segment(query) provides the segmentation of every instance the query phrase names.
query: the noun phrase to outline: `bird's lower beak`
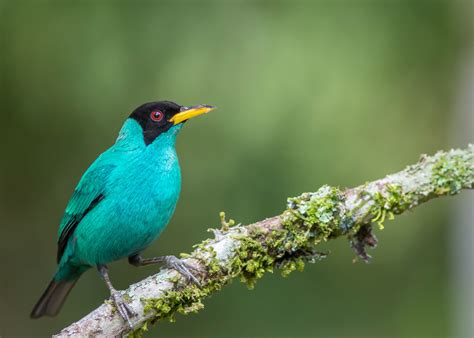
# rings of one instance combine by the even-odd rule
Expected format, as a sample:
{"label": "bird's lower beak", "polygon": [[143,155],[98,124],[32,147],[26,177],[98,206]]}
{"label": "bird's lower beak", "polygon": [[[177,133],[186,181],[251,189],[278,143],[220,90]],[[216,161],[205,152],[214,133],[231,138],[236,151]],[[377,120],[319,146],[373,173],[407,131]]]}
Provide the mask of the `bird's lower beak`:
{"label": "bird's lower beak", "polygon": [[198,106],[186,107],[182,107],[180,112],[173,116],[169,121],[173,123],[175,125],[202,114],[204,114],[216,108],[214,106],[206,105],[196,105]]}

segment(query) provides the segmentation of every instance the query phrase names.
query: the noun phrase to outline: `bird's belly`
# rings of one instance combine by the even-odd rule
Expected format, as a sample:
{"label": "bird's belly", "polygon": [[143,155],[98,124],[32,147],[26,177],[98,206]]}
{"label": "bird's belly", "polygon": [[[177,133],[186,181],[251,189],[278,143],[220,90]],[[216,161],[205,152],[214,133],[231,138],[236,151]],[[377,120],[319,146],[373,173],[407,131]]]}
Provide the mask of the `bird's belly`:
{"label": "bird's belly", "polygon": [[151,187],[139,189],[130,189],[119,194],[120,198],[106,198],[83,219],[75,231],[74,258],[83,265],[85,263],[91,265],[104,264],[130,256],[143,250],[154,240],[158,237],[169,221],[175,209],[179,193],[179,185],[174,189],[158,189],[154,191],[146,191]]}

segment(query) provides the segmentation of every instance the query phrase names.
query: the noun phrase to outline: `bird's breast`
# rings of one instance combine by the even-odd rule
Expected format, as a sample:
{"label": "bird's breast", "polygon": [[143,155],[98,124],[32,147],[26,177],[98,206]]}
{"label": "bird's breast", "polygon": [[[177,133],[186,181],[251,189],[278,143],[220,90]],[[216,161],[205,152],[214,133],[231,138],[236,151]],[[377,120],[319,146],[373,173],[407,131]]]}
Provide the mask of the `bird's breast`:
{"label": "bird's breast", "polygon": [[123,203],[129,207],[133,206],[134,213],[145,213],[142,218],[147,219],[151,216],[158,217],[159,214],[167,215],[173,212],[179,196],[181,185],[181,180],[180,169],[177,157],[175,151],[171,151],[151,156],[146,153],[136,158],[131,159],[123,168],[116,185],[116,195],[122,197]]}
{"label": "bird's breast", "polygon": [[175,209],[179,196],[181,185],[181,178],[178,160],[175,153],[171,151],[165,154],[156,154],[152,156],[143,153],[129,158],[127,162],[122,164],[114,173],[113,181],[109,183],[109,190],[103,202],[107,209],[114,213],[110,217],[110,226],[125,234],[129,239],[137,242],[135,246],[148,245],[167,225]]}

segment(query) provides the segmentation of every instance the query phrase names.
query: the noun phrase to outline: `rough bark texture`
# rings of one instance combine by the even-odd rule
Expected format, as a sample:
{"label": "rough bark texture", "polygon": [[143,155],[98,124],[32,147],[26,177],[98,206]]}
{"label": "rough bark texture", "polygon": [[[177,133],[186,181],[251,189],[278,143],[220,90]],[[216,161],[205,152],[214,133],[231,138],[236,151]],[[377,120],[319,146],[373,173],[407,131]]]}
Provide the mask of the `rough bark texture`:
{"label": "rough bark texture", "polygon": [[469,145],[467,149],[439,152],[432,156],[422,155],[419,162],[385,178],[350,189],[340,189],[336,187],[324,186],[315,192],[288,199],[288,207],[282,214],[247,226],[233,225],[233,221],[227,222],[222,214],[222,229],[212,229],[215,238],[207,240],[196,246],[192,253],[183,257],[187,263],[202,271],[200,287],[190,284],[173,270],[164,270],[130,286],[124,293],[124,297],[137,315],[133,318],[136,330],[132,333],[109,300],[86,316],[58,333],[55,337],[84,336],[102,336],[139,335],[148,329],[149,324],[161,319],[172,319],[175,313],[195,312],[204,307],[201,300],[219,289],[237,276],[252,288],[257,279],[275,267],[280,268],[284,275],[296,269],[302,270],[306,261],[314,262],[326,255],[316,251],[318,243],[343,236],[348,238],[352,247],[361,259],[368,260],[367,247],[375,247],[376,239],[372,232],[373,225],[383,228],[385,221],[435,197],[454,195],[465,189],[473,189],[474,179],[474,145]]}

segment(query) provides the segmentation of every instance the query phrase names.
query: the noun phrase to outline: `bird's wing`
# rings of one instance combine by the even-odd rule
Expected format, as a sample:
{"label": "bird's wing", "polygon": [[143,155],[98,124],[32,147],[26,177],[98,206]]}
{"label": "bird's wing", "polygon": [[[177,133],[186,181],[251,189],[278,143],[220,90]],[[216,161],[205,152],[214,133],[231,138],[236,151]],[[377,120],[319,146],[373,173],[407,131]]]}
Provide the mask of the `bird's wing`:
{"label": "bird's wing", "polygon": [[105,153],[95,161],[83,175],[74,192],[67,206],[63,217],[61,221],[58,233],[58,241],[57,262],[59,263],[68,242],[77,226],[86,215],[106,197],[106,186],[111,173],[116,167],[106,159]]}

